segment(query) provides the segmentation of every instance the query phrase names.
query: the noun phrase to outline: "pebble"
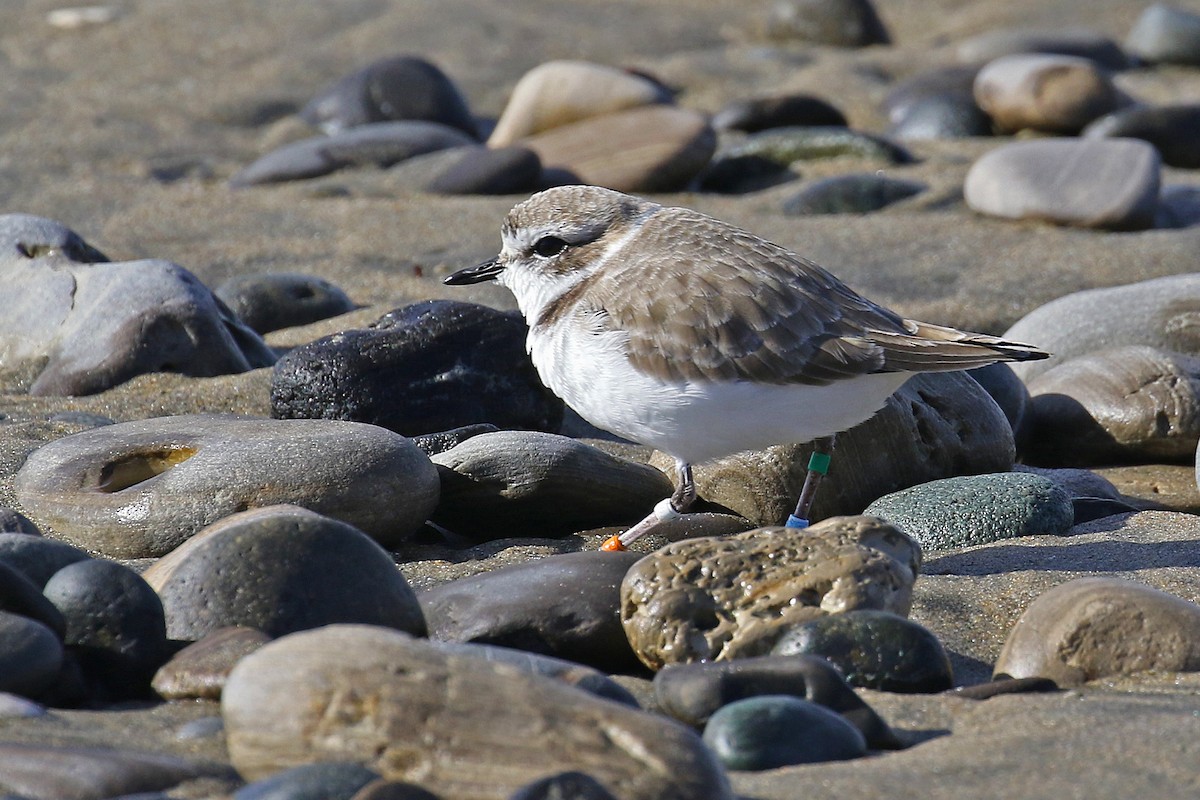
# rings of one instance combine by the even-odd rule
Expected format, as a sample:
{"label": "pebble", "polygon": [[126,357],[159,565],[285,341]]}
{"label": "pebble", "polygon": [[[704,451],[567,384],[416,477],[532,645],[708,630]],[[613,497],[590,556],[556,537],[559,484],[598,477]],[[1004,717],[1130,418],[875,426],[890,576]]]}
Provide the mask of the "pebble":
{"label": "pebble", "polygon": [[473,437],[485,433],[493,433],[499,430],[496,426],[490,423],[476,423],[434,433],[419,435],[412,438],[413,443],[424,452],[430,456],[445,452]]}
{"label": "pebble", "polygon": [[885,536],[894,540],[907,536],[877,521],[864,527],[856,518],[833,518],[801,531],[783,528],[762,528],[726,537],[689,539],[668,545],[643,558],[629,570],[621,586],[621,619],[631,646],[645,665],[656,671],[668,664],[731,659],[766,654],[784,632],[798,623],[827,614],[859,608],[880,608],[907,615],[915,575],[908,563],[862,542],[883,526]]}
{"label": "pebble", "polygon": [[271,640],[270,636],[254,628],[231,626],[216,629],[180,650],[158,670],[152,680],[152,687],[158,695],[168,700],[189,698],[218,700],[230,670],[240,659],[255,651]]}
{"label": "pebble", "polygon": [[726,800],[732,796],[725,774],[696,734],[675,722],[591,696],[558,682],[473,657],[446,654],[435,646],[394,631],[374,627],[337,625],[283,637],[242,660],[232,671],[221,700],[232,764],[245,777],[254,781],[284,768],[316,761],[354,761],[379,772],[386,779],[412,782],[440,796],[503,800],[533,780],[564,771],[586,772],[623,800]]}
{"label": "pebble", "polygon": [[975,106],[973,88],[980,67],[967,65],[950,65],[936,67],[919,72],[894,84],[883,98],[882,105],[890,122],[895,123],[904,118],[915,105],[932,99],[965,100]]}
{"label": "pebble", "polygon": [[0,610],[28,617],[47,626],[61,637],[66,629],[66,622],[57,608],[43,595],[41,585],[35,585],[23,572],[0,559]]}
{"label": "pebble", "polygon": [[498,148],[471,148],[427,184],[427,191],[439,194],[458,195],[490,195],[521,194],[534,191],[539,184],[542,172],[541,161],[535,152],[524,147],[517,145]]}
{"label": "pebble", "polygon": [[1185,273],[1120,286],[1089,289],[1064,295],[1031,311],[1009,328],[1003,337],[1018,341],[1035,342],[1052,356],[1041,361],[1013,364],[1012,369],[1028,385],[1039,375],[1066,361],[1096,349],[1126,345],[1144,345],[1200,357],[1200,273]]}
{"label": "pebble", "polygon": [[169,656],[163,603],[143,578],[123,565],[103,559],[89,559],[65,566],[48,581],[43,591],[46,597],[61,613],[66,622],[65,643],[73,652],[90,683],[99,682],[108,697],[133,698],[147,695],[151,678]]}
{"label": "pebble", "polygon": [[887,134],[891,138],[908,141],[932,140],[990,136],[994,133],[992,119],[982,110],[971,96],[946,94],[926,97],[907,105],[888,129]]}
{"label": "pebble", "polygon": [[272,414],[279,418],[337,418],[372,423],[409,436],[443,431],[465,425],[488,422],[502,428],[557,430],[562,421],[563,403],[542,384],[524,346],[528,328],[518,314],[498,311],[485,306],[449,300],[430,300],[391,311],[368,328],[344,331],[296,348],[279,360],[272,377],[271,396]]}
{"label": "pebble", "polygon": [[535,152],[546,169],[564,171],[578,183],[590,184],[630,193],[668,192],[681,190],[708,165],[716,149],[716,135],[705,116],[694,111],[663,105],[651,105],[596,116],[553,128],[523,140],[522,144]]}
{"label": "pebble", "polygon": [[[109,747],[90,747],[36,743],[0,742],[0,785],[15,798],[58,798],[74,800],[102,800],[106,798],[132,798],[143,793],[154,793],[172,788],[186,781],[206,775],[223,777],[228,767],[205,767],[197,762],[169,755],[136,752]],[[155,799],[161,795],[149,794]]]}
{"label": "pebble", "polygon": [[380,777],[377,773],[358,764],[346,762],[323,762],[303,765],[280,771],[267,778],[246,785],[233,794],[232,800],[352,800],[358,791]]}
{"label": "pebble", "polygon": [[860,213],[870,213],[914,196],[924,191],[928,186],[919,182],[892,178],[878,173],[837,175],[805,184],[800,192],[785,200],[782,209],[785,214],[797,216],[827,214]]}
{"label": "pebble", "polygon": [[53,27],[65,30],[76,30],[104,25],[115,21],[120,15],[117,9],[112,6],[93,5],[58,8],[48,12],[46,18],[48,24]]}
{"label": "pebble", "polygon": [[[813,519],[856,513],[883,494],[925,482],[964,473],[1001,472],[1012,468],[1015,451],[1012,431],[1002,412],[977,382],[963,373],[930,373],[915,376],[889,398],[884,408],[872,418],[838,436],[829,474],[815,500],[811,515]],[[775,446],[763,451],[737,454],[693,467],[700,496],[759,525],[781,524],[791,514],[804,482],[812,444]],[[650,462],[665,471],[673,469],[673,458],[656,452]]]}
{"label": "pebble", "polygon": [[0,610],[0,691],[35,698],[52,689],[58,680],[64,657],[64,646],[58,635],[45,625],[28,617]]}
{"label": "pebble", "polygon": [[344,291],[326,280],[314,276],[292,273],[268,273],[264,274],[238,276],[225,281],[214,290],[214,294],[231,309],[241,321],[259,334],[327,319],[354,310],[357,306]]}
{"label": "pebble", "polygon": [[1000,678],[980,684],[956,687],[950,690],[956,698],[981,701],[1004,695],[1031,693],[1044,693],[1057,692],[1059,688],[1055,682],[1044,678],[1026,678],[1022,679]]}
{"label": "pebble", "polygon": [[838,713],[861,732],[869,746],[879,749],[894,749],[900,746],[895,734],[875,711],[858,696],[831,662],[818,655],[772,655],[724,661],[669,665],[656,674],[653,683],[656,701],[663,711],[688,725],[702,728],[719,709],[733,702],[760,695],[786,695],[808,700]]}
{"label": "pebble", "polygon": [[609,454],[597,448],[568,437],[534,431],[504,431],[472,437],[461,444],[432,458],[441,473],[441,502],[432,521],[460,535],[480,540],[525,536],[561,536],[590,528],[636,522],[673,491],[669,477],[655,468]]}
{"label": "pebble", "polygon": [[24,515],[13,509],[0,506],[0,542],[4,534],[13,533],[40,537],[40,532],[35,524]]}
{"label": "pebble", "polygon": [[50,442],[33,452],[13,480],[17,497],[33,520],[75,545],[114,558],[158,557],[171,551],[209,524],[244,509],[291,502],[352,524],[385,545],[405,540],[421,527],[438,503],[438,473],[425,455],[404,437],[374,426],[330,420],[274,420],[216,415],[182,415],[136,421],[101,427]]}
{"label": "pebble", "polygon": [[1200,169],[1200,146],[1196,143],[1200,134],[1200,103],[1157,106],[1133,105],[1111,113],[1093,121],[1083,130],[1082,135],[1087,138],[1111,138],[1124,137],[1145,140],[1154,145],[1166,165],[1187,169]]}
{"label": "pebble", "polygon": [[849,685],[889,692],[906,693],[932,693],[947,690],[954,685],[953,669],[946,650],[934,634],[918,623],[886,611],[863,609],[827,616],[801,623],[781,637],[772,650],[777,655],[806,655],[823,657],[840,670]]}
{"label": "pebble", "polygon": [[1068,581],[1041,594],[1028,606],[1011,630],[995,666],[995,675],[1017,678],[1047,677],[1061,686],[1075,686],[1088,681],[1151,670],[1167,672],[1200,671],[1200,605],[1135,582],[1107,577],[1089,577]]}
{"label": "pebble", "polygon": [[545,777],[520,788],[510,796],[509,800],[618,800],[600,782],[585,773],[574,771],[568,771]]}
{"label": "pebble", "polygon": [[882,137],[842,127],[829,126],[775,128],[752,134],[719,153],[721,159],[756,157],[772,162],[782,169],[797,161],[816,160],[843,157],[875,160],[893,164],[911,163],[916,159],[904,148]]}
{"label": "pebble", "polygon": [[146,372],[176,372],[199,377],[236,373],[274,363],[275,355],[259,337],[221,307],[207,287],[185,268],[160,259],[105,264],[101,270],[90,265],[105,258],[65,227],[51,220],[24,215],[0,215],[0,283],[5,286],[5,313],[0,316],[0,351],[5,353],[0,382],[5,391],[44,395],[85,395],[100,392]]}
{"label": "pebble", "polygon": [[759,191],[798,179],[801,175],[793,169],[763,156],[751,155],[742,156],[718,156],[697,178],[697,186],[701,191],[725,194],[745,194]]}
{"label": "pebble", "polygon": [[1007,363],[999,362],[994,364],[966,371],[999,406],[1014,433],[1019,451],[1023,449],[1026,436],[1027,415],[1030,403],[1029,390]]}
{"label": "pebble", "polygon": [[454,128],[475,139],[479,134],[465,99],[455,84],[439,67],[421,57],[402,55],[381,59],[339,79],[308,102],[299,113],[306,122],[332,135],[366,124],[397,121],[422,121],[436,123]]}
{"label": "pebble", "polygon": [[441,800],[436,795],[410,783],[380,779],[369,784],[353,796],[352,800]]}
{"label": "pebble", "polygon": [[1077,133],[1091,121],[1115,110],[1120,104],[1121,98],[1108,73],[1091,60],[1074,56],[1034,54],[1016,54],[1001,57],[989,62],[979,71],[974,84],[975,99],[982,110],[988,114],[1002,131],[1014,132],[1026,129],[1065,134]]}
{"label": "pebble", "polygon": [[600,64],[576,60],[557,60],[540,64],[523,75],[516,85],[488,141],[489,148],[506,147],[536,134],[592,117],[649,105],[673,103],[672,93],[663,85],[636,73]]}
{"label": "pebble", "polygon": [[1144,62],[1155,64],[1164,63],[1190,65],[1200,65],[1200,13],[1175,6],[1161,3],[1154,3],[1143,10],[1124,41],[1124,48],[1128,53]]}
{"label": "pebble", "polygon": [[1106,35],[1096,30],[1076,27],[1056,30],[1025,28],[991,30],[961,41],[954,47],[958,60],[965,63],[985,63],[1004,56],[1019,54],[1039,54],[1064,55],[1088,59],[1108,70],[1121,70],[1129,67],[1129,59],[1119,45]]}
{"label": "pebble", "polygon": [[556,555],[445,583],[421,592],[418,596],[431,640],[458,642],[479,642],[500,645],[565,659],[610,672],[636,671],[639,663],[628,644],[619,616],[620,584],[628,568],[641,557],[637,554],[590,551]]}
{"label": "pebble", "polygon": [[259,158],[232,176],[228,183],[235,188],[318,177],[351,166],[376,166],[386,168],[415,156],[444,149],[474,144],[475,140],[458,129],[435,122],[401,121],[364,124],[332,135],[307,138],[285,144]]}
{"label": "pebble", "polygon": [[1200,187],[1175,184],[1163,187],[1160,196],[1159,211],[1155,226],[1161,228],[1187,228],[1200,226]]}
{"label": "pebble", "polygon": [[717,711],[704,728],[704,740],[726,768],[733,770],[763,770],[795,765],[854,759],[867,755],[867,746],[862,734],[838,714],[814,703],[786,695],[764,695],[734,702]]}
{"label": "pebble", "polygon": [[765,20],[765,33],[771,39],[806,42],[813,44],[852,48],[878,44],[889,44],[892,39],[870,0],[780,0],[773,4]]}
{"label": "pebble", "polygon": [[805,94],[787,94],[774,96],[735,100],[727,104],[714,114],[711,121],[712,126],[719,131],[735,130],[752,133],[773,128],[803,126],[847,126],[848,122],[841,111],[821,98]]}
{"label": "pebble", "polygon": [[1154,225],[1160,185],[1160,161],[1157,151],[1148,143],[1134,139],[1047,139],[1013,142],[991,150],[972,165],[964,183],[964,197],[969,208],[986,215],[1011,219],[1036,219],[1069,226],[1123,230],[1145,229]]}
{"label": "pebble", "polygon": [[1138,344],[1097,350],[1063,362],[1030,381],[1033,423],[1029,455],[1035,463],[1058,465],[1092,465],[1146,461],[1160,463],[1192,460],[1200,434],[1200,358]]}
{"label": "pebble", "polygon": [[218,629],[231,626],[252,627],[273,637],[339,622],[379,625],[417,634],[424,632],[424,620],[413,591],[396,567],[391,555],[364,533],[343,522],[292,506],[272,506],[235,514],[209,526],[146,570],[145,577],[158,593],[166,612],[167,630],[172,639],[194,641]]}
{"label": "pebble", "polygon": [[19,571],[36,586],[39,591],[54,574],[67,565],[90,558],[86,552],[68,544],[40,536],[21,533],[0,533],[0,562]]}
{"label": "pebble", "polygon": [[979,475],[962,475],[925,483],[883,496],[868,506],[863,513],[887,520],[914,538],[927,551],[978,545],[1021,536],[1065,534],[1073,524],[1072,500],[1064,489],[1047,478],[1029,473],[1007,472]]}

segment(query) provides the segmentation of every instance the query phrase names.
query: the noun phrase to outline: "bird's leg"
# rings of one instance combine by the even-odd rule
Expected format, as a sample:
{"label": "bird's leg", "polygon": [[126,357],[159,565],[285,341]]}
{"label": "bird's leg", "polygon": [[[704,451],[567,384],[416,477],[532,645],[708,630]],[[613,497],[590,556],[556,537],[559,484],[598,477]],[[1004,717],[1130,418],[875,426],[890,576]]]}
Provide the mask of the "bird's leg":
{"label": "bird's leg", "polygon": [[623,533],[611,537],[602,544],[601,549],[605,551],[624,551],[635,541],[651,531],[658,524],[676,519],[688,511],[695,503],[697,494],[690,464],[676,458],[676,468],[679,484],[671,496],[657,504],[652,512],[640,522]]}
{"label": "bird's leg", "polygon": [[817,489],[828,470],[836,440],[836,435],[814,441],[814,449],[810,457],[807,474],[794,512],[784,524],[789,528],[806,528],[810,524],[809,517]]}

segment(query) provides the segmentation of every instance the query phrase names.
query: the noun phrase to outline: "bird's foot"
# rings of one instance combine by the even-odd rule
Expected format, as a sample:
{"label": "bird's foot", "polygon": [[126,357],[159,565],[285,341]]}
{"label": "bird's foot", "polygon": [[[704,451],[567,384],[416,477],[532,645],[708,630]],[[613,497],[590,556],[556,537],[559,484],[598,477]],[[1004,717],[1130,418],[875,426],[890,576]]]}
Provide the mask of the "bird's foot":
{"label": "bird's foot", "polygon": [[618,552],[626,550],[635,541],[650,532],[658,525],[677,519],[682,516],[681,512],[676,510],[673,496],[660,502],[655,506],[654,511],[637,524],[620,534],[612,536],[603,543],[600,549],[609,552]]}

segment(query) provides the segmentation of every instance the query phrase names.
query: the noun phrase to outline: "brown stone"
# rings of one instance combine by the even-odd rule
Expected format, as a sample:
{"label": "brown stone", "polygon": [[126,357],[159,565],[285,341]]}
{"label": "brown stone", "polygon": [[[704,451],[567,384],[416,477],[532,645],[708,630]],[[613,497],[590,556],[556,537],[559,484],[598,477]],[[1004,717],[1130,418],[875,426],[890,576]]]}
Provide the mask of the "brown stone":
{"label": "brown stone", "polygon": [[1036,54],[1013,54],[990,61],[977,75],[974,86],[974,95],[978,104],[1002,130],[1012,132],[1027,128],[1059,133],[1076,133],[1089,122],[1116,109],[1119,103],[1119,95],[1107,73],[1091,60],[1075,56]]}
{"label": "brown stone", "polygon": [[158,670],[152,681],[152,688],[165,699],[197,698],[218,700],[229,673],[239,660],[271,641],[271,637],[261,631],[245,627],[228,627],[219,629],[183,649]]}

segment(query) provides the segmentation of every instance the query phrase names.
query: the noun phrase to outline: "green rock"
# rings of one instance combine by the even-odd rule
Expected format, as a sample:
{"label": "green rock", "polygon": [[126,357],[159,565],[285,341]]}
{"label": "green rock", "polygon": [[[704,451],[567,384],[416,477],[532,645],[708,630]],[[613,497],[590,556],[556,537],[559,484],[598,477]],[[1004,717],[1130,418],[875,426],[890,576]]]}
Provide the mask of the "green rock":
{"label": "green rock", "polygon": [[865,740],[861,732],[837,713],[812,702],[786,695],[763,695],[730,703],[713,714],[704,729],[703,739],[726,768],[737,770],[766,770],[789,765],[851,759],[865,755],[867,750]]}

